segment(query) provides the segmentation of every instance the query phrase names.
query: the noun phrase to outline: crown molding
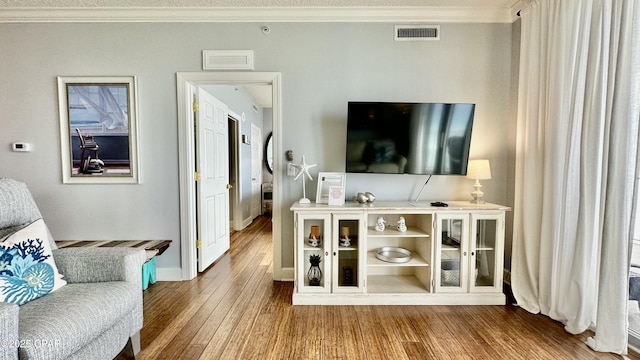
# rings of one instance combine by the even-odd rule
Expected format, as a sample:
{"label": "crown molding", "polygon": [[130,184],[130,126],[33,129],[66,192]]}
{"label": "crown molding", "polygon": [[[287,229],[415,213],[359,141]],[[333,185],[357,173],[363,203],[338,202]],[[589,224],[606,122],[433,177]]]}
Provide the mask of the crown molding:
{"label": "crown molding", "polygon": [[182,23],[227,22],[365,22],[392,23],[430,22],[445,23],[511,23],[513,19],[513,8],[465,7],[241,7],[152,7],[136,8],[132,7],[120,8],[111,7],[107,8],[87,7],[77,8],[63,7],[47,8],[23,8],[0,8],[0,23],[99,23],[128,22]]}
{"label": "crown molding", "polygon": [[524,9],[529,6],[530,6],[531,0],[519,0],[513,4],[510,9],[511,22],[514,22],[519,19],[520,15],[520,11]]}

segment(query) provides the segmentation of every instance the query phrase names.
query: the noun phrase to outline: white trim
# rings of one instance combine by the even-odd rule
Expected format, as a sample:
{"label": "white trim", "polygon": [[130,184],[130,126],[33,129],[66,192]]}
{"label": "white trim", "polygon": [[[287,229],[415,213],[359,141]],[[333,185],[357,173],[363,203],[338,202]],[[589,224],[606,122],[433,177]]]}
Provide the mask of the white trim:
{"label": "white trim", "polygon": [[[280,154],[282,146],[281,139],[282,130],[281,111],[281,74],[277,72],[180,72],[176,74],[178,111],[178,132],[180,194],[181,248],[182,280],[189,280],[197,277],[195,239],[195,212],[194,155],[193,118],[190,113],[194,90],[199,86],[210,85],[272,85],[273,136],[274,154]],[[283,272],[281,268],[282,260],[281,228],[282,178],[283,174],[280,157],[275,156],[274,161],[274,186],[272,231],[273,243],[273,272],[274,280],[280,280]]]}
{"label": "white trim", "polygon": [[514,22],[519,19],[520,16],[519,13],[521,10],[528,6],[531,1],[532,0],[519,0],[512,5],[510,10],[511,22]]}
{"label": "white trim", "polygon": [[236,230],[242,230],[249,226],[253,221],[253,219],[250,215],[250,217],[243,220],[242,223],[242,227],[239,229]]}
{"label": "white trim", "polygon": [[408,22],[467,23],[513,23],[512,8],[470,7],[388,6],[386,7],[108,7],[88,7],[84,8],[72,7],[12,7],[0,8],[0,23],[67,23],[71,22],[90,23],[131,22],[182,22],[186,23],[201,22],[376,22],[385,23]]}
{"label": "white trim", "polygon": [[194,177],[195,155],[193,150],[195,145],[193,132],[194,126],[193,116],[188,113],[192,111],[191,105],[195,91],[195,86],[190,83],[178,72],[177,77],[178,117],[178,132],[180,195],[180,205],[181,239],[180,244],[181,250],[182,280],[190,280],[197,276],[196,246],[195,248],[196,234],[195,221],[191,221],[196,218],[195,206],[192,202],[196,195]]}
{"label": "white trim", "polygon": [[157,268],[156,271],[156,277],[157,281],[181,281],[182,279],[182,269],[180,268]]}
{"label": "white trim", "polygon": [[295,278],[295,271],[293,267],[288,267],[286,268],[282,268],[281,271],[280,281],[284,281],[293,282]]}

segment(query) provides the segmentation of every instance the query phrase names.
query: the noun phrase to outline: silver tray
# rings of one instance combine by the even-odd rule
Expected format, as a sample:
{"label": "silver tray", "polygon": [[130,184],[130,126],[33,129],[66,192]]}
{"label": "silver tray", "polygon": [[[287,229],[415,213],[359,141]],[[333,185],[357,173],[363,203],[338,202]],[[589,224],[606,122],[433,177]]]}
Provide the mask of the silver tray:
{"label": "silver tray", "polygon": [[387,262],[398,263],[403,263],[407,262],[411,260],[411,252],[403,248],[395,247],[383,247],[376,249],[376,258],[383,261]]}

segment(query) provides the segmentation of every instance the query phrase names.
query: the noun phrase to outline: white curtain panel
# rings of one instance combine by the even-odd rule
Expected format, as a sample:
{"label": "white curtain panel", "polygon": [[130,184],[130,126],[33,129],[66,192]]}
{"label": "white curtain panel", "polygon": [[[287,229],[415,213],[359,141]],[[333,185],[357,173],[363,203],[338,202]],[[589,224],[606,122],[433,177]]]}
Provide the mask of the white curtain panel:
{"label": "white curtain panel", "polygon": [[640,104],[640,0],[533,0],[521,12],[521,40],[516,175],[512,269],[512,287],[518,305],[533,313],[540,312],[562,322],[569,333],[580,333],[591,328],[596,334],[586,342],[595,350],[625,354],[627,346],[627,309],[629,258],[637,181]]}

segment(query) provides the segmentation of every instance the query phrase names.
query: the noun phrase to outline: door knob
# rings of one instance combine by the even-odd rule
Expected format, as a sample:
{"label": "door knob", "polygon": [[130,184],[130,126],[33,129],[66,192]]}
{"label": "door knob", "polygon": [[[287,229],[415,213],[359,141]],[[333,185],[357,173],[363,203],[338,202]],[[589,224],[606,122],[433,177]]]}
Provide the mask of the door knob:
{"label": "door knob", "polygon": [[226,188],[230,190],[231,189],[234,187],[230,184],[226,184]]}

